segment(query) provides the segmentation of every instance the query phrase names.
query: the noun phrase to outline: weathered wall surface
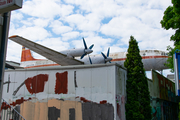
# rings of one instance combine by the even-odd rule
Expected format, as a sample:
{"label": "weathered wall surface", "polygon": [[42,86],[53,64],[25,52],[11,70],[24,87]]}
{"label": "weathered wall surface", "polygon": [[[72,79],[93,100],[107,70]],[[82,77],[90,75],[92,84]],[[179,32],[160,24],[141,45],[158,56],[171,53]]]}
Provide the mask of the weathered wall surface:
{"label": "weathered wall surface", "polygon": [[152,72],[152,81],[150,81],[148,82],[149,86],[150,95],[155,98],[157,98],[168,101],[176,102],[175,95],[175,83],[168,79],[162,75],[161,75],[155,71],[153,69]]}
{"label": "weathered wall surface", "polygon": [[152,80],[148,80],[148,84],[151,98],[152,114],[153,118],[151,119],[156,120],[178,120],[178,109],[179,105],[176,99],[175,94],[175,83],[168,79],[156,72],[157,71],[152,70]]}
{"label": "weathered wall surface", "polygon": [[178,110],[179,104],[175,102],[171,102],[160,99],[154,98],[151,99],[152,113],[152,120],[179,120],[178,115]]}
{"label": "weathered wall surface", "polygon": [[116,112],[117,112],[116,116],[116,120],[125,120],[125,104],[126,88],[126,81],[127,77],[126,79],[127,76],[126,71],[122,71],[119,67],[116,67]]}
{"label": "weathered wall surface", "polygon": [[[59,68],[53,69],[25,70],[13,71],[5,71],[5,81],[9,81],[9,84],[5,84],[3,90],[3,98],[7,101],[13,106],[17,106],[20,105],[20,111],[23,116],[27,119],[34,120],[38,119],[49,120],[53,119],[64,120],[97,120],[124,120],[125,110],[125,87],[126,71],[118,66],[111,64],[113,65],[102,65],[98,67],[78,67],[80,68],[72,67],[73,68],[68,67],[63,69]],[[2,107],[6,108],[4,103]],[[118,83],[118,85],[115,84]]]}
{"label": "weathered wall surface", "polygon": [[26,119],[27,120],[82,120],[82,104],[81,102],[73,101],[65,101],[54,99],[50,99],[52,100],[48,100],[48,102],[42,102],[36,101],[38,102],[25,101],[25,102],[21,104],[21,108],[20,111],[21,115],[25,117]]}

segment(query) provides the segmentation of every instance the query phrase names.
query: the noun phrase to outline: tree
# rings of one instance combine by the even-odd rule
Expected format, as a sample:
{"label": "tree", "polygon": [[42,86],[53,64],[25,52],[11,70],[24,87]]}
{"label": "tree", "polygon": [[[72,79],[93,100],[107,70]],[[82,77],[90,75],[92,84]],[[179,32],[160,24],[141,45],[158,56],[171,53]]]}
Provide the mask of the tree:
{"label": "tree", "polygon": [[173,56],[174,52],[176,49],[180,49],[180,0],[172,0],[172,2],[173,6],[169,6],[165,11],[164,13],[163,20],[161,20],[161,24],[164,29],[169,30],[171,28],[175,30],[175,34],[171,36],[170,40],[173,41],[174,41],[174,48],[173,48],[169,46],[168,45],[167,49],[169,52],[168,56],[169,56],[166,66],[167,66],[172,69],[171,70],[172,72],[174,71]]}
{"label": "tree", "polygon": [[142,58],[139,53],[138,43],[137,42],[134,38],[133,36],[130,36],[129,46],[128,51],[127,58],[124,63],[124,65],[127,69],[127,76],[126,87],[127,95],[126,110],[126,119],[129,120],[151,120],[152,116],[151,115],[150,96],[149,92],[147,79],[142,61]]}

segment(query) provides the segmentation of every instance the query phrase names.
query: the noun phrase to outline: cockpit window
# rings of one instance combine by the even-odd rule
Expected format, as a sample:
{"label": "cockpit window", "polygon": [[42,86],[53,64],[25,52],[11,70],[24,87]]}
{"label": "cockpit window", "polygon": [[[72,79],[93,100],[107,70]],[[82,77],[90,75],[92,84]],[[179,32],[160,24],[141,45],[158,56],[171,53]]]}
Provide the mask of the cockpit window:
{"label": "cockpit window", "polygon": [[161,52],[161,55],[166,56],[168,56],[168,53],[164,52]]}
{"label": "cockpit window", "polygon": [[168,56],[168,53],[162,52],[161,51],[161,55],[166,56]]}

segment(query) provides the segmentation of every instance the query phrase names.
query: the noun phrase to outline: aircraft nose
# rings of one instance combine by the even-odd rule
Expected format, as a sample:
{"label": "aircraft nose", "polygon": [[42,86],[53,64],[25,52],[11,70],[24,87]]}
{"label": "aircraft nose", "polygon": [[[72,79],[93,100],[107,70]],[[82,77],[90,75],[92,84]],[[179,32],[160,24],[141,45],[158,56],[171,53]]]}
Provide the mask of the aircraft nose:
{"label": "aircraft nose", "polygon": [[85,52],[88,54],[92,53],[94,51],[90,49],[86,49]]}

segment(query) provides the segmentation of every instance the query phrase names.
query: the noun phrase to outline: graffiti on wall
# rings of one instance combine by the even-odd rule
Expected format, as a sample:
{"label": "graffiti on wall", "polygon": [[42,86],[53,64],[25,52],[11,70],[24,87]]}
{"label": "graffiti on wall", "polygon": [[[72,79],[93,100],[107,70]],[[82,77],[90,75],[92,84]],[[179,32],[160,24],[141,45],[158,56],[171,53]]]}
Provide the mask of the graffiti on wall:
{"label": "graffiti on wall", "polygon": [[120,95],[116,95],[116,99],[117,113],[117,120],[125,120],[125,114],[124,116],[125,110],[125,97]]}
{"label": "graffiti on wall", "polygon": [[153,116],[152,120],[163,120],[161,119],[166,120],[177,120],[178,118],[178,103],[170,102],[164,100],[158,99],[153,98],[152,100],[151,98],[152,113],[152,118]]}
{"label": "graffiti on wall", "polygon": [[164,100],[171,101],[175,102],[176,101],[175,96],[175,83],[166,78],[153,70],[152,73],[154,77],[153,77],[153,81],[157,81],[157,82],[159,89],[159,98]]}
{"label": "graffiti on wall", "polygon": [[[37,101],[35,102],[29,101],[25,101],[21,104],[20,105],[20,109],[18,112],[27,120],[60,120],[58,119],[67,120],[93,120],[97,119],[106,120],[114,120],[114,108],[112,104],[107,103],[104,101],[102,101],[99,103],[92,102],[88,100],[86,102],[79,100],[81,101],[72,101],[66,100],[60,99],[62,100],[56,99],[51,99],[46,102],[41,102]],[[4,106],[3,110],[5,110],[9,109],[4,107],[6,106]],[[82,100],[84,100],[83,97]]]}
{"label": "graffiti on wall", "polygon": [[162,99],[170,101],[174,101],[175,93],[175,84],[171,81],[170,81],[166,78],[162,77],[164,76],[158,75],[159,83],[160,97]]}
{"label": "graffiti on wall", "polygon": [[[108,120],[114,120],[114,109],[113,104],[107,103],[107,100],[99,100],[99,102],[94,102],[91,100],[84,97],[74,96],[69,98],[67,97],[62,97],[69,93],[68,92],[68,72],[66,71],[61,73],[57,72],[55,74],[53,78],[56,78],[54,79],[50,79],[48,74],[39,74],[28,78],[20,82],[20,86],[19,84],[16,88],[15,86],[15,92],[13,89],[13,95],[16,96],[16,94],[21,92],[26,89],[31,94],[27,94],[30,96],[25,96],[25,95],[19,99],[13,99],[16,101],[9,101],[10,103],[9,104],[15,107],[19,107],[19,111],[22,116],[27,120],[57,120],[61,119],[66,120],[93,120],[97,119]],[[42,99],[38,99],[36,96],[42,95],[46,96],[45,95],[49,93],[44,92],[48,86],[47,82],[51,84],[52,83],[48,80],[53,80],[54,83],[51,88],[54,92],[55,93],[51,93],[51,97],[45,97]],[[119,98],[121,99],[120,103],[120,111],[121,111],[125,110],[121,108],[124,106],[121,103],[124,103],[124,97],[122,96]],[[5,103],[3,103],[2,107],[1,105],[1,110],[6,110],[11,107]],[[34,94],[38,94],[36,93],[42,93],[35,96]],[[121,120],[123,118],[122,114],[121,116]],[[24,89],[20,87],[24,86]],[[56,98],[53,96],[55,94]],[[76,88],[78,88],[77,86],[76,84]],[[57,96],[59,97],[57,100]],[[62,95],[57,95],[60,94]],[[30,97],[32,98],[27,98]]]}
{"label": "graffiti on wall", "polygon": [[29,93],[34,94],[39,93],[44,91],[44,86],[45,84],[48,80],[48,75],[46,74],[40,74],[38,75],[37,75],[33,77],[28,78],[25,80],[25,84],[27,89],[29,92]]}
{"label": "graffiti on wall", "polygon": [[[34,94],[39,93],[44,91],[44,88],[45,84],[48,80],[48,74],[38,74],[38,75],[31,77],[30,77],[25,80],[24,81],[24,82],[19,85],[13,93],[14,97],[15,96],[21,87],[25,84],[26,88],[27,89],[29,93]],[[56,76],[56,81],[55,90],[55,94],[61,94],[59,93],[67,94],[68,89],[67,88],[68,80],[67,78],[68,72],[66,71],[62,73],[58,73],[57,71]]]}
{"label": "graffiti on wall", "polygon": [[55,93],[58,94],[62,94],[60,93],[67,94],[68,90],[67,88],[68,84],[68,79],[67,78],[68,72],[66,71],[62,73],[56,73],[56,78]]}

